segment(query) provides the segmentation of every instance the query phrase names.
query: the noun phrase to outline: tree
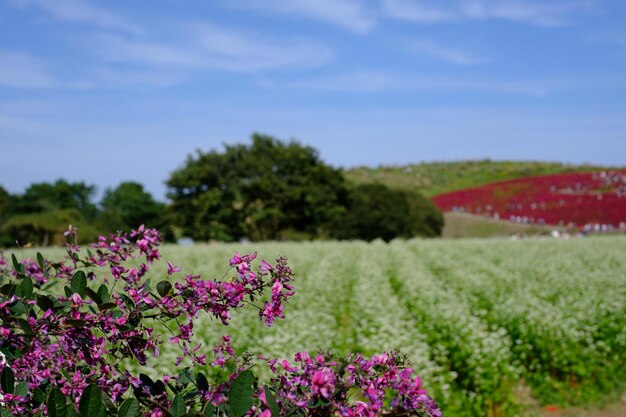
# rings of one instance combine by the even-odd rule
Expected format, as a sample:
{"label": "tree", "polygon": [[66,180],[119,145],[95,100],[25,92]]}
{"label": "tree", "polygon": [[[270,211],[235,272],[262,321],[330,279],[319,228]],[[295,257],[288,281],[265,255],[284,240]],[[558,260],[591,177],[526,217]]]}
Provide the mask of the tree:
{"label": "tree", "polygon": [[4,233],[2,233],[2,229],[4,224],[10,215],[13,205],[13,196],[0,185],[0,247],[7,246],[11,244],[10,238]]}
{"label": "tree", "polygon": [[269,136],[254,134],[250,145],[225,145],[224,152],[200,152],[189,156],[183,167],[173,172],[166,184],[176,223],[182,227],[185,234],[198,239],[214,239],[232,241],[247,238],[253,240],[277,239],[291,231],[303,232],[312,237],[328,235],[330,226],[344,212],[347,199],[347,187],[341,171],[323,163],[316,150],[293,141],[285,143]]}
{"label": "tree", "polygon": [[88,185],[83,182],[71,183],[59,178],[55,183],[35,183],[30,185],[23,194],[16,199],[14,212],[20,214],[38,213],[58,209],[75,209],[88,221],[93,220],[97,214],[97,209],[92,200],[96,192],[96,185]]}
{"label": "tree", "polygon": [[35,183],[30,185],[23,194],[10,197],[9,206],[1,225],[0,245],[5,246],[14,245],[17,241],[20,245],[31,243],[45,246],[49,244],[63,244],[63,233],[69,224],[76,226],[81,229],[80,235],[81,239],[92,240],[97,236],[97,228],[93,226],[98,210],[91,200],[96,191],[95,185],[88,185],[83,182],[73,183],[60,179],[53,183]]}
{"label": "tree", "polygon": [[440,236],[443,223],[443,216],[433,203],[420,194],[401,190],[391,189],[382,184],[362,184],[354,187],[351,192],[350,201],[345,215],[334,229],[334,236],[341,239],[361,239],[369,241],[378,238],[389,241],[397,237],[403,237],[408,238],[416,236],[432,237]]}
{"label": "tree", "polygon": [[172,231],[167,222],[166,207],[164,203],[157,202],[149,192],[145,191],[143,185],[138,183],[137,182],[123,182],[114,189],[108,188],[105,192],[104,196],[101,202],[102,210],[98,217],[98,223],[102,225],[105,230],[127,230],[134,229],[143,224],[151,228],[158,228],[166,237],[173,238]]}
{"label": "tree", "polygon": [[79,212],[75,209],[54,209],[48,211],[36,213],[20,214],[11,216],[4,224],[2,229],[3,241],[4,246],[13,245],[17,242],[21,246],[31,243],[40,246],[47,246],[51,244],[60,245],[64,244],[65,240],[63,234],[67,230],[69,223],[79,229],[79,241],[82,243],[94,241],[98,235],[98,230],[91,225],[85,222]]}

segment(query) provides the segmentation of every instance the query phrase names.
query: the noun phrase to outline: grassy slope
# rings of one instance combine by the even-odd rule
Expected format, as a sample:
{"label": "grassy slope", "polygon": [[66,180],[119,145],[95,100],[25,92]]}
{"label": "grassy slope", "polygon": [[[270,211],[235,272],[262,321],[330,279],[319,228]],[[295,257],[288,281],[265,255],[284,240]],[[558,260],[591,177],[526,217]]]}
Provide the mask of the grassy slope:
{"label": "grassy slope", "polygon": [[395,188],[399,188],[417,190],[428,196],[433,196],[441,193],[479,186],[499,181],[529,176],[574,172],[601,170],[611,168],[589,165],[572,165],[553,162],[507,161],[478,160],[474,161],[440,162],[423,163],[401,166],[357,167],[345,171],[346,177],[350,180],[357,183],[364,183],[379,182]]}

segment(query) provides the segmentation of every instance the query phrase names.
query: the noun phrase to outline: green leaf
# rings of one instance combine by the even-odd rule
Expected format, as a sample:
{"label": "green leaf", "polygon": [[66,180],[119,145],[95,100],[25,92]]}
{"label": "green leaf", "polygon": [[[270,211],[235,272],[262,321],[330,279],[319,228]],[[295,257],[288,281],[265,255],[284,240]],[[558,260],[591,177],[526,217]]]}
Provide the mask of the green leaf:
{"label": "green leaf", "polygon": [[33,334],[33,331],[28,321],[24,319],[20,318],[18,319],[18,323],[21,329],[23,330],[25,334]]}
{"label": "green leaf", "polygon": [[94,384],[90,384],[84,390],[79,402],[79,412],[82,417],[106,417],[106,408],[102,400],[102,397],[99,388]]}
{"label": "green leaf", "polygon": [[179,372],[179,377],[178,382],[181,384],[185,385],[190,383],[193,381],[193,377],[192,373],[189,368],[190,367],[186,367]]}
{"label": "green leaf", "polygon": [[45,261],[41,253],[39,252],[38,251],[36,256],[37,258],[38,264],[42,272],[45,272]]}
{"label": "green leaf", "polygon": [[82,298],[85,294],[85,289],[87,286],[87,279],[85,273],[82,271],[77,271],[72,278],[70,287],[73,292],[79,294]]}
{"label": "green leaf", "polygon": [[203,391],[208,391],[209,386],[208,381],[206,377],[203,373],[199,372],[196,377],[196,383],[198,390]]}
{"label": "green leaf", "polygon": [[15,389],[14,384],[15,380],[14,379],[14,375],[11,369],[7,366],[5,367],[0,375],[0,386],[4,393],[8,393],[13,394]]}
{"label": "green leaf", "polygon": [[20,267],[21,264],[18,261],[15,255],[16,254],[12,254],[12,261],[14,269],[16,272],[20,272],[21,268]]}
{"label": "green leaf", "polygon": [[102,298],[98,295],[95,291],[88,287],[85,288],[85,293],[98,305],[102,304],[103,302]]}
{"label": "green leaf", "polygon": [[209,402],[205,407],[203,413],[203,417],[213,417],[215,413],[215,406]]}
{"label": "green leaf", "polygon": [[157,285],[157,290],[160,296],[164,297],[169,294],[172,289],[172,286],[170,282],[163,280],[164,281],[160,281]]}
{"label": "green leaf", "polygon": [[54,307],[54,303],[50,297],[43,295],[38,295],[37,298],[37,304],[41,310],[45,312],[49,309],[53,309]]}
{"label": "green leaf", "polygon": [[106,408],[107,412],[107,414],[111,414],[116,415],[118,412],[117,408],[115,404],[109,396],[105,393],[101,393],[103,402]]}
{"label": "green leaf", "polygon": [[53,388],[50,392],[48,396],[47,405],[48,413],[48,417],[66,417],[67,413],[67,401],[65,395],[57,388]]}
{"label": "green leaf", "polygon": [[46,397],[44,392],[39,388],[38,388],[34,390],[33,395],[34,404],[37,406],[45,402],[46,401]]}
{"label": "green leaf", "polygon": [[171,405],[169,410],[173,417],[180,417],[184,415],[186,410],[185,402],[183,397],[179,395],[176,395]]}
{"label": "green leaf", "polygon": [[238,375],[232,383],[229,392],[229,396],[227,405],[228,409],[228,415],[231,417],[243,417],[250,409],[254,403],[253,396],[253,390],[254,374],[249,370],[245,370]]}
{"label": "green leaf", "polygon": [[120,292],[118,292],[118,294],[120,297],[128,307],[129,309],[134,310],[136,306],[135,302],[129,297],[126,295]]}
{"label": "green leaf", "polygon": [[6,410],[1,410],[0,413],[0,417],[14,417],[14,416],[10,411]]}
{"label": "green leaf", "polygon": [[123,402],[119,409],[118,417],[136,417],[139,413],[139,409],[140,405],[138,401],[133,398],[129,398]]}
{"label": "green leaf", "polygon": [[14,304],[14,305],[10,307],[10,310],[18,316],[23,314],[26,312],[26,308],[23,302],[21,301],[19,301]]}
{"label": "green leaf", "polygon": [[9,298],[15,293],[16,287],[15,283],[7,283],[0,287],[0,293],[5,295],[8,299]]}
{"label": "green leaf", "polygon": [[33,292],[33,287],[34,289],[33,283],[30,277],[26,277],[22,279],[20,287],[21,287],[22,296],[27,299],[28,299],[32,298]]}
{"label": "green leaf", "polygon": [[110,299],[110,294],[109,296],[108,288],[103,284],[101,284],[99,288],[97,293],[104,303],[108,303]]}
{"label": "green leaf", "polygon": [[28,382],[24,381],[23,381],[16,386],[15,391],[15,395],[23,397],[26,397],[29,391],[29,386]]}
{"label": "green leaf", "polygon": [[103,311],[118,307],[116,303],[103,303],[105,304],[98,305],[98,309],[101,311]]}
{"label": "green leaf", "polygon": [[264,391],[267,404],[271,412],[273,417],[280,417],[280,410],[276,401],[270,390],[267,386],[264,386]]}

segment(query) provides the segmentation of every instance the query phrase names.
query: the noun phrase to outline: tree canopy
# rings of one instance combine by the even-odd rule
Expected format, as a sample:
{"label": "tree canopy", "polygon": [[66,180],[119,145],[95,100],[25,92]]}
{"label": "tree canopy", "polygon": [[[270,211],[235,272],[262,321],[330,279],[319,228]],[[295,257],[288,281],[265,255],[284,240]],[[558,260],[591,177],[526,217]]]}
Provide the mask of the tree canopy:
{"label": "tree canopy", "polygon": [[81,243],[94,241],[98,235],[116,231],[133,229],[143,224],[160,229],[166,240],[173,240],[173,234],[166,217],[167,208],[165,204],[158,202],[138,183],[126,182],[113,189],[107,189],[99,208],[93,201],[97,187],[81,182],[74,183],[60,179],[52,183],[33,183],[22,194],[12,195],[0,186],[0,247],[30,244],[41,245],[60,244],[64,242],[63,233],[70,223],[79,229],[78,239]]}
{"label": "tree canopy", "polygon": [[167,237],[171,237],[172,232],[167,220],[167,208],[165,204],[155,200],[151,194],[145,190],[142,184],[136,182],[128,181],[120,184],[114,189],[110,188],[106,189],[100,204],[102,209],[98,217],[98,223],[106,230],[114,231],[117,230],[127,230],[134,229],[143,224],[149,227],[158,229],[161,233]]}
{"label": "tree canopy", "polygon": [[345,179],[343,171],[324,163],[315,149],[293,140],[285,142],[267,135],[253,134],[249,144],[224,145],[223,150],[199,151],[188,156],[184,164],[172,173],[166,182],[169,204],[159,202],[138,182],[126,181],[113,188],[107,188],[99,204],[94,203],[95,185],[59,179],[51,183],[33,183],[21,194],[12,195],[0,186],[0,247],[32,243],[38,245],[59,244],[63,242],[63,232],[70,223],[81,230],[78,236],[84,242],[95,239],[98,234],[133,229],[141,225],[159,229],[166,240],[174,240],[174,233],[202,241],[212,240],[227,241],[252,240],[369,239],[381,238],[388,241],[397,237],[440,236],[444,219],[433,203],[418,193],[393,189],[381,184],[351,184]]}
{"label": "tree canopy", "polygon": [[345,215],[334,229],[336,237],[342,239],[353,239],[372,240],[378,238],[389,241],[397,237],[409,238],[414,236],[431,237],[440,236],[443,226],[443,215],[432,202],[420,194],[408,191],[391,189],[382,184],[361,184],[356,186],[351,190],[348,208]]}
{"label": "tree canopy", "polygon": [[303,232],[310,237],[328,236],[330,225],[344,214],[347,198],[347,186],[341,171],[325,164],[320,158],[316,150],[295,141],[285,143],[269,136],[254,134],[250,145],[225,145],[223,152],[200,152],[189,156],[184,166],[173,172],[167,182],[168,192],[176,222],[182,227],[185,234],[197,239],[214,239],[230,241],[246,238],[253,240],[277,239],[291,231]]}

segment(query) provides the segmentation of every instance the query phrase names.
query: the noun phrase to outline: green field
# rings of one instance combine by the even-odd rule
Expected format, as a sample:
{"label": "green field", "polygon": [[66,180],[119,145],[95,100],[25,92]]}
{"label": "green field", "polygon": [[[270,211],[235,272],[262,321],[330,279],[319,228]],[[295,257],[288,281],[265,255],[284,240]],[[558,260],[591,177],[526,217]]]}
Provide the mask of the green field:
{"label": "green field", "polygon": [[[207,346],[207,354],[222,333],[232,334],[234,345],[255,354],[287,358],[302,350],[332,349],[340,353],[361,352],[368,354],[397,348],[407,354],[447,416],[510,416],[523,414],[530,404],[584,404],[610,401],[623,392],[626,376],[626,238],[614,236],[569,240],[417,240],[367,243],[353,242],[263,243],[251,245],[223,245],[186,247],[166,246],[162,248],[163,260],[170,260],[188,273],[199,273],[205,278],[220,278],[227,268],[229,258],[236,251],[245,253],[257,250],[260,258],[271,260],[279,255],[287,255],[296,274],[296,295],[284,311],[287,317],[269,328],[262,326],[253,308],[239,312],[228,328],[205,317],[195,326],[196,337]],[[175,354],[164,347],[160,357],[148,365],[153,374],[174,373]],[[153,268],[152,281],[166,278],[166,267],[164,261]],[[59,254],[61,249],[51,249],[47,255]],[[21,256],[33,256],[28,249]]]}
{"label": "green field", "polygon": [[[288,255],[298,277],[296,297],[286,308],[287,319],[268,329],[261,325],[254,311],[240,312],[228,328],[207,320],[196,328],[197,335],[210,344],[225,332],[231,333],[236,345],[267,356],[288,357],[301,350],[333,349],[338,352],[363,352],[368,354],[397,348],[406,353],[449,415],[515,415],[526,402],[520,392],[530,386],[534,397],[545,403],[578,404],[599,401],[619,392],[626,380],[626,370],[623,359],[626,355],[626,239],[617,236],[565,241],[543,240],[512,241],[506,240],[477,240],[443,241],[421,240],[363,243],[359,242],[267,243],[251,245],[198,246],[190,248],[167,247],[163,249],[164,259],[172,259],[186,271],[200,273],[205,277],[220,277],[225,268],[227,259],[235,251],[247,252],[258,250],[261,258],[273,258],[280,254]],[[172,372],[173,359],[166,352],[153,364],[155,372]]]}

